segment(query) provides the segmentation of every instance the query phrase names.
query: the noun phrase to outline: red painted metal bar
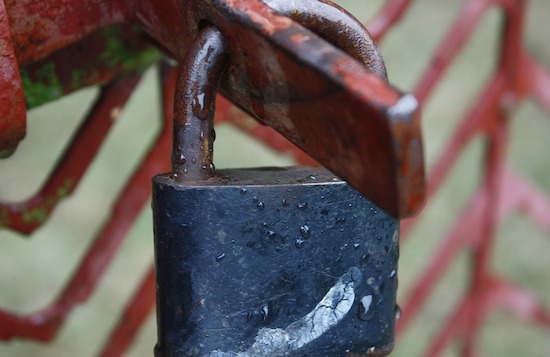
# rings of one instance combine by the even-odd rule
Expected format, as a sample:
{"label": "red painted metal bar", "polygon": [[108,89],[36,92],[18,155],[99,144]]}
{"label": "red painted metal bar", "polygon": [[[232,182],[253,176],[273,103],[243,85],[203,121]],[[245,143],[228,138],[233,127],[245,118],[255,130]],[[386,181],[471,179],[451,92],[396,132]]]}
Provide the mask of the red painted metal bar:
{"label": "red painted metal bar", "polygon": [[513,283],[500,278],[493,278],[492,287],[487,305],[493,309],[500,308],[506,309],[514,314],[525,322],[532,323],[536,323],[546,327],[550,327],[550,312],[538,298],[535,294]]}
{"label": "red painted metal bar", "polygon": [[511,171],[509,168],[505,176],[508,183],[508,200],[513,201],[512,205],[529,216],[537,225],[543,229],[550,235],[550,198],[547,193],[537,188],[534,184],[529,182],[519,174]]}
{"label": "red painted metal bar", "polygon": [[155,272],[154,267],[152,264],[148,270],[138,289],[135,293],[131,300],[127,305],[121,316],[119,321],[102,350],[98,355],[100,357],[109,357],[122,356],[128,350],[136,336],[141,326],[155,308]]}
{"label": "red painted metal bar", "polygon": [[461,249],[472,243],[473,240],[477,239],[476,234],[481,224],[481,214],[486,203],[483,197],[478,194],[466,207],[451,230],[446,236],[444,240],[436,251],[433,258],[413,286],[408,294],[408,299],[401,305],[403,312],[400,319],[397,323],[396,331],[398,335],[402,334],[409,326],[418,313],[439,280]]}
{"label": "red painted metal bar", "polygon": [[[461,34],[451,33],[438,52],[428,72],[423,76],[417,90],[423,100],[445,68],[455,56],[468,33],[483,11],[490,5],[500,5],[506,19],[498,72],[482,94],[476,105],[464,119],[432,173],[428,185],[428,197],[432,196],[462,149],[475,133],[485,133],[488,139],[486,174],[483,186],[475,195],[472,203],[482,199],[484,203],[468,207],[465,214],[458,219],[452,234],[448,236],[429,267],[417,282],[404,306],[402,317],[398,324],[398,332],[402,332],[412,320],[447,266],[456,254],[465,247],[473,247],[474,259],[471,273],[472,285],[453,315],[444,325],[425,355],[438,357],[453,338],[460,337],[465,341],[463,355],[471,357],[478,355],[477,345],[481,327],[489,313],[499,306],[499,302],[520,316],[547,326],[548,312],[528,291],[493,277],[489,262],[491,258],[495,231],[505,215],[514,210],[531,208],[530,215],[543,227],[547,229],[550,218],[550,208],[547,194],[537,190],[523,180],[518,179],[505,168],[505,159],[507,144],[507,125],[512,108],[530,91],[536,96],[542,94],[544,106],[549,86],[547,72],[533,62],[526,66],[528,61],[521,44],[521,37],[526,3],[519,1],[478,1],[467,4],[466,8],[470,13],[463,12],[457,21],[454,30],[463,29]],[[404,227],[406,233],[412,228],[415,220],[408,220]],[[475,242],[465,242],[472,237],[477,237]],[[537,71],[537,79],[527,74],[533,73]]]}
{"label": "red painted metal bar", "polygon": [[[418,106],[414,98],[405,96],[387,84],[386,80],[370,70],[377,71],[376,67],[370,67],[377,52],[371,45],[366,66],[312,32],[258,0],[200,0],[152,2],[148,0],[117,0],[99,4],[94,1],[71,2],[67,0],[51,0],[45,3],[34,0],[15,1],[9,0],[7,6],[11,29],[19,64],[25,66],[110,24],[125,22],[137,23],[170,55],[180,61],[202,24],[210,23],[222,33],[228,44],[230,63],[220,83],[221,92],[247,112],[270,126],[396,217],[409,216],[418,210],[423,201],[424,178]],[[340,10],[322,1],[318,3],[319,14],[312,13],[305,19],[310,24],[338,18],[324,13],[332,11],[340,14]],[[350,37],[350,43],[337,45],[352,53],[357,40],[366,41]],[[293,14],[312,2],[299,2],[295,9],[288,11]],[[283,11],[284,2],[271,2],[272,6]],[[347,22],[336,21],[342,26],[354,21],[349,17]],[[344,104],[348,110],[338,110]],[[31,12],[34,17],[26,20]],[[333,135],[336,127],[339,135]],[[81,16],[83,21],[74,21]]]}
{"label": "red painted metal bar", "polygon": [[[483,189],[486,193],[488,202],[482,214],[483,224],[480,231],[482,239],[475,246],[472,263],[471,282],[472,309],[467,320],[467,332],[464,337],[464,357],[474,357],[477,352],[483,323],[488,313],[487,309],[486,300],[491,288],[488,283],[491,267],[491,258],[493,254],[494,235],[498,226],[498,212],[497,208],[502,197],[501,188],[505,165],[506,149],[508,145],[508,113],[504,99],[515,95],[516,78],[521,56],[521,38],[523,26],[524,8],[524,2],[515,1],[513,11],[505,11],[505,20],[499,70],[505,80],[505,84],[499,96],[501,101],[495,108],[497,112],[496,122],[489,123],[487,130],[486,169]],[[486,122],[488,118],[483,118]]]}
{"label": "red painted metal bar", "polygon": [[131,176],[112,209],[111,215],[96,238],[65,288],[58,297],[51,305],[39,312],[26,316],[21,316],[5,311],[0,311],[0,339],[6,340],[18,337],[23,337],[41,340],[49,340],[53,338],[69,314],[76,305],[85,301],[94,289],[136,218],[148,201],[150,196],[150,180],[153,175],[168,170],[168,163],[171,146],[171,125],[164,122],[160,133],[140,165]]}
{"label": "red painted metal bar", "polygon": [[[427,196],[430,197],[434,195],[442,184],[459,156],[463,148],[469,143],[472,138],[480,132],[485,124],[480,118],[492,118],[496,115],[495,110],[495,106],[499,101],[501,90],[503,83],[502,79],[497,76],[489,81],[485,88],[481,93],[477,101],[469,112],[463,117],[440,157],[430,172],[427,188]],[[418,217],[405,221],[402,226],[402,241],[406,240],[410,231],[421,217]]]}
{"label": "red painted metal bar", "polygon": [[468,295],[459,302],[457,307],[445,324],[434,337],[432,343],[423,355],[427,357],[438,357],[442,355],[447,346],[457,335],[465,333],[464,328],[464,323],[466,316],[470,315],[471,307],[471,298]]}
{"label": "red painted metal bar", "polygon": [[[550,112],[550,77],[545,69],[528,55],[525,50],[513,44],[519,37],[511,43],[505,42],[502,50],[510,55],[508,67],[495,75],[480,95],[480,99],[463,119],[448,148],[432,172],[429,183],[430,196],[435,193],[462,149],[475,134],[494,133],[499,127],[503,100],[506,108],[527,96],[534,96]],[[470,214],[467,210],[456,223],[454,227],[464,226],[469,228],[477,238],[475,242],[461,238],[457,227],[447,236],[430,267],[437,266],[441,272],[461,248],[472,247],[478,249],[487,243],[481,227],[488,220],[494,220],[486,231],[491,231],[504,217],[514,210],[522,210],[532,217],[534,222],[550,232],[550,199],[547,194],[538,189],[508,168],[499,168],[498,173],[489,167],[488,172],[496,182],[501,182],[501,187],[491,196],[487,194],[492,184],[487,185],[474,196]],[[548,325],[548,313],[530,293],[515,285],[493,276],[489,269],[483,268],[481,272],[485,279],[478,280],[486,283],[486,288],[479,294],[466,293],[453,316],[443,327],[426,355],[437,356],[455,338],[462,338],[473,333],[466,328],[476,305],[487,316],[490,304],[492,309],[503,306],[521,317],[536,321],[544,326]],[[435,69],[428,69],[417,86],[417,93],[424,101],[440,79],[441,75],[456,55],[482,14],[480,8],[486,9],[490,6],[500,6],[504,14],[515,14],[516,0],[496,0],[490,1],[478,0],[467,3],[465,8],[473,12],[463,11],[455,23],[462,23],[453,27],[457,35],[448,35],[449,45],[443,45],[432,63]],[[402,318],[399,323],[399,332],[403,331],[413,319],[439,278],[426,272],[413,290],[412,299],[417,291],[419,298],[405,301]],[[373,26],[375,37],[381,38],[406,12],[407,8],[413,1],[394,0],[388,2],[381,15],[373,24],[380,23],[380,30]],[[119,324],[120,333],[114,333],[110,345],[116,345],[123,331],[135,332],[142,321],[144,312],[133,308],[143,296],[148,297],[143,302],[151,301],[143,287],[147,286],[150,280],[145,280],[127,308],[128,326],[122,318]],[[246,131],[256,133],[256,129],[247,126],[246,122],[233,120]],[[514,67],[520,65],[522,76],[514,79]],[[116,348],[104,356],[118,356],[123,352]],[[404,234],[412,228],[412,221],[408,221],[403,228]],[[475,339],[471,339],[470,355],[475,354]],[[85,290],[94,289],[89,280],[84,280]],[[519,24],[511,34],[516,34],[523,25]],[[99,259],[97,264],[105,264],[104,260]],[[277,150],[285,147],[277,143]],[[142,187],[148,190],[148,183]],[[476,323],[483,323],[481,317]],[[131,342],[125,340],[126,347]],[[19,3],[29,4],[28,0]],[[151,270],[146,278],[151,277]],[[483,215],[484,210],[489,216]]]}
{"label": "red painted metal bar", "polygon": [[19,69],[10,32],[10,26],[7,12],[3,1],[0,1],[0,103],[4,103],[0,107],[0,143],[0,158],[10,156],[17,144],[25,136],[26,128],[26,110]]}
{"label": "red painted metal bar", "polygon": [[489,7],[490,4],[486,1],[473,0],[469,0],[464,6],[447,35],[440,44],[436,52],[422,76],[414,91],[415,95],[422,104],[426,100],[436,84],[440,81],[441,77],[460,51],[466,42],[472,35],[480,19]]}
{"label": "red painted metal bar", "polygon": [[370,22],[367,26],[371,35],[376,42],[381,41],[383,37],[389,30],[393,28],[396,24],[405,14],[410,5],[414,2],[410,0],[389,0],[374,20]]}
{"label": "red painted metal bar", "polygon": [[83,123],[67,148],[46,182],[36,195],[23,202],[13,203],[0,203],[0,226],[16,230],[24,234],[30,234],[44,223],[59,202],[74,191],[95,156],[111,127],[116,120],[125,104],[141,78],[140,74],[121,78],[103,87],[99,96]]}
{"label": "red painted metal bar", "polygon": [[[154,311],[155,303],[155,272],[153,263],[149,268],[139,287],[125,308],[125,310],[117,324],[112,331],[108,339],[99,355],[101,357],[115,357],[122,356],[131,345],[136,336],[140,327],[151,312]],[[162,105],[162,115],[166,128],[171,128],[172,122],[174,103],[174,95],[177,78],[177,69],[164,63],[160,67],[160,81]],[[166,162],[168,165],[168,159],[172,148],[164,147],[169,150],[166,154]],[[163,146],[171,145],[171,143],[163,143]]]}
{"label": "red painted metal bar", "polygon": [[272,149],[289,155],[298,162],[304,164],[315,164],[316,161],[293,144],[280,134],[268,126],[261,124],[233,105],[226,99],[222,96],[218,96],[216,100],[216,116],[214,121],[218,124],[223,123],[229,123],[249,135],[260,141]]}

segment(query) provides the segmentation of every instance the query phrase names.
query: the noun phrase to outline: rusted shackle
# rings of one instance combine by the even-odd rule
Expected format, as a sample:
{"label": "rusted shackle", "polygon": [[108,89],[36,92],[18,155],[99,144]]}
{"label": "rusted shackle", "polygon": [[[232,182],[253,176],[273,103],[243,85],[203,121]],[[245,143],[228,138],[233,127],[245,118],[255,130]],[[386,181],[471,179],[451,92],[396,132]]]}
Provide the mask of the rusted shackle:
{"label": "rusted shackle", "polygon": [[[215,135],[213,120],[215,108],[215,100],[219,80],[229,63],[227,45],[221,33],[215,27],[207,26],[199,34],[180,65],[174,103],[174,117],[172,163],[172,178],[178,182],[208,179],[214,175],[213,146]],[[341,8],[329,2],[321,1],[282,1],[266,0],[266,4],[296,21],[361,62],[372,72],[387,81],[387,75],[383,60],[367,30],[355,19]]]}

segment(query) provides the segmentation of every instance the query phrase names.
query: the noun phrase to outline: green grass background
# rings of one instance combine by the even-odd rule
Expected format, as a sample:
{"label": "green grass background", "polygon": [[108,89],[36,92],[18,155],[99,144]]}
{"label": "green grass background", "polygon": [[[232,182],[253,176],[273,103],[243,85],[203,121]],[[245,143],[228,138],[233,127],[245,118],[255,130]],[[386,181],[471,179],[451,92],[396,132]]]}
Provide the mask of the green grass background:
{"label": "green grass background", "polygon": [[[37,311],[52,301],[71,275],[101,224],[110,213],[110,206],[128,176],[143,155],[159,126],[156,74],[152,68],[147,74],[113,129],[105,144],[75,193],[57,208],[48,223],[27,240],[9,231],[0,231],[0,307],[21,313]],[[0,356],[95,356],[107,338],[123,307],[152,261],[151,213],[147,206],[90,300],[76,308],[52,344],[18,340],[0,344]],[[428,168],[436,161],[457,123],[477,96],[495,66],[501,20],[499,11],[493,10],[485,16],[467,45],[423,109],[423,127]],[[27,197],[37,190],[97,93],[97,89],[87,89],[32,111],[28,119],[28,136],[11,159],[0,161],[0,200],[17,201]],[[464,151],[445,184],[426,206],[422,221],[402,248],[399,297],[401,301],[429,260],[445,233],[449,229],[477,186],[481,177],[484,141],[477,137]],[[464,2],[457,0],[417,0],[406,17],[385,39],[380,47],[386,61],[391,82],[406,91],[412,90],[428,64],[431,56],[446,33]],[[550,306],[550,238],[521,214],[514,214],[499,229],[492,263],[495,271],[536,292],[544,303]],[[531,101],[519,105],[513,120],[508,162],[550,193],[549,142],[550,117]],[[468,281],[469,257],[466,251],[457,259],[406,334],[399,340],[392,356],[420,356],[461,296]],[[504,312],[498,312],[490,318],[481,335],[483,356],[550,356],[550,332],[522,322]],[[215,159],[217,167],[229,167],[292,164],[290,157],[273,152],[228,125],[220,125],[217,130]],[[525,38],[527,47],[536,58],[550,69],[550,45],[548,41],[550,10],[550,0],[530,0]],[[156,337],[154,315],[150,315],[128,356],[151,356]],[[372,17],[386,1],[343,0],[338,2],[364,21]],[[444,356],[458,356],[459,346],[453,344]]]}

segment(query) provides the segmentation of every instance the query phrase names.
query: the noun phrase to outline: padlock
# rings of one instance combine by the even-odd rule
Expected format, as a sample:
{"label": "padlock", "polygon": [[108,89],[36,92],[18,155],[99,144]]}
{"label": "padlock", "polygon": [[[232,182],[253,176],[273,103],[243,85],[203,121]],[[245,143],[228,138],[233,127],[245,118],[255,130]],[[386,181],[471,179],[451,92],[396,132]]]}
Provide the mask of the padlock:
{"label": "padlock", "polygon": [[206,27],[182,64],[175,101],[174,138],[172,172],[156,176],[153,181],[153,203],[157,289],[158,342],[154,350],[157,357],[203,356],[207,357],[336,356],[385,356],[393,349],[395,324],[399,225],[397,221],[326,169],[317,167],[260,168],[215,170],[212,163],[213,115],[216,84],[225,63],[223,37],[214,28]]}

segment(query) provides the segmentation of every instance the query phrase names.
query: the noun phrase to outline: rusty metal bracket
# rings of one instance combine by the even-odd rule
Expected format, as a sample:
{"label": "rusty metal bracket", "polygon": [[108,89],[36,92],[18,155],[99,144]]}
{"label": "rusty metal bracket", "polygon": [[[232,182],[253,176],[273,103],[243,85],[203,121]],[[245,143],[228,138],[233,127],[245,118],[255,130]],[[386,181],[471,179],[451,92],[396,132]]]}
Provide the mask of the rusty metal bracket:
{"label": "rusty metal bracket", "polygon": [[[228,0],[151,1],[139,0],[117,0],[100,4],[91,0],[74,3],[59,0],[46,2],[5,0],[18,64],[26,66],[108,25],[123,23],[137,23],[165,53],[180,61],[199,29],[211,23],[222,33],[228,44],[230,63],[221,81],[220,90],[227,98],[250,114],[276,130],[394,216],[405,217],[417,212],[423,200],[424,188],[424,174],[418,104],[412,96],[404,95],[387,84],[380,69],[368,68],[315,33],[315,24],[322,24],[323,15],[302,16],[314,31],[309,30],[292,19],[301,15],[288,6],[289,18],[282,13],[290,1]],[[327,12],[330,2],[319,1],[314,4]],[[348,29],[358,28],[350,16]],[[267,5],[280,7],[281,13]],[[81,21],[74,21],[84,14]]]}

